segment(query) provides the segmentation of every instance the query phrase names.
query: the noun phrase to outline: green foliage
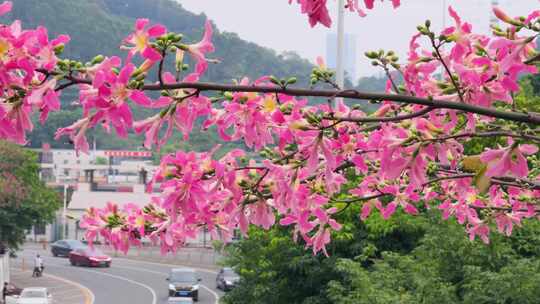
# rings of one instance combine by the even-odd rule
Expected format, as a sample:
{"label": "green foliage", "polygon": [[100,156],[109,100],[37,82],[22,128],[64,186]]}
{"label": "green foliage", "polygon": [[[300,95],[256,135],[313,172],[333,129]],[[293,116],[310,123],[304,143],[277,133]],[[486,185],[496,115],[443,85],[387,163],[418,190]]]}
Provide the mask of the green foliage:
{"label": "green foliage", "polygon": [[107,158],[98,156],[95,161],[96,165],[108,165],[108,160]]}
{"label": "green foliage", "polygon": [[335,234],[329,248],[330,257],[314,256],[304,248],[302,241],[293,243],[289,229],[277,227],[268,232],[252,228],[249,237],[230,247],[226,264],[235,267],[242,278],[239,286],[223,298],[224,303],[335,303],[352,304],[423,303],[427,304],[446,303],[537,303],[538,293],[540,258],[540,223],[535,220],[528,221],[510,237],[494,234],[489,245],[470,241],[459,224],[452,220],[442,221],[436,211],[414,217],[400,213],[386,221],[378,216],[372,216],[364,223],[353,220],[358,211],[356,205],[340,215],[340,221],[346,223],[341,231]]}
{"label": "green foliage", "polygon": [[24,149],[18,146],[2,141],[0,141],[0,196],[1,200],[0,215],[0,242],[15,250],[23,241],[27,230],[33,226],[47,223],[52,221],[54,215],[60,204],[60,200],[57,193],[49,188],[39,179],[37,159],[37,155],[33,152]]}

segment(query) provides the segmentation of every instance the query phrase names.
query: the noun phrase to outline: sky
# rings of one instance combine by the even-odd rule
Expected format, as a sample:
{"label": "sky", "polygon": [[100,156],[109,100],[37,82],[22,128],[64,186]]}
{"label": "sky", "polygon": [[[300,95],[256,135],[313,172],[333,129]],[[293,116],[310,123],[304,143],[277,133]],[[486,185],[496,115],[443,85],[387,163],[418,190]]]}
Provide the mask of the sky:
{"label": "sky", "polygon": [[[316,56],[326,56],[326,34],[335,30],[336,23],[334,18],[333,28],[328,29],[319,25],[313,29],[309,26],[306,15],[301,15],[297,4],[288,5],[289,0],[175,0],[194,13],[203,13],[215,23],[221,31],[236,32],[241,38],[278,51],[294,51],[314,63]],[[380,71],[370,65],[368,60],[362,55],[365,51],[383,49],[394,50],[404,58],[410,38],[415,32],[416,26],[423,23],[427,19],[431,19],[434,29],[440,29],[443,23],[444,2],[457,10],[462,19],[471,23],[475,32],[488,33],[489,27],[491,0],[402,0],[402,5],[396,10],[392,9],[390,0],[377,4],[374,10],[368,11],[368,16],[363,18],[351,13],[346,13],[345,31],[356,36],[358,58],[356,69],[359,77],[377,75]],[[499,6],[512,16],[525,15],[534,9],[540,9],[539,0],[498,0]],[[332,17],[337,15],[335,0],[330,0]],[[453,22],[450,18],[446,17],[447,26]]]}

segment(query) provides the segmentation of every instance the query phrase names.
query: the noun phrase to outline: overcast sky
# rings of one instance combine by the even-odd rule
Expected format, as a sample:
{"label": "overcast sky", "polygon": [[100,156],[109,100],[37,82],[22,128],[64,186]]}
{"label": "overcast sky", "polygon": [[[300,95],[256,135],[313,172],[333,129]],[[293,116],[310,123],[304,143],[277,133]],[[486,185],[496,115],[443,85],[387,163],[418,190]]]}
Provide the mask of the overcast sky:
{"label": "overcast sky", "polygon": [[[204,13],[222,30],[235,32],[242,38],[279,51],[291,50],[312,61],[319,55],[325,56],[326,33],[336,30],[318,26],[313,29],[308,24],[305,15],[301,15],[296,4],[290,6],[287,0],[176,0],[186,8],[196,13]],[[362,55],[365,51],[383,48],[397,50],[399,54],[404,55],[407,49],[409,39],[415,31],[416,25],[423,23],[427,19],[431,19],[435,28],[440,28],[443,22],[443,0],[403,0],[401,7],[393,11],[389,0],[382,2],[364,18],[348,13],[345,22],[346,32],[356,35],[358,58],[357,69],[359,76],[368,76],[377,72]],[[489,30],[490,8],[490,0],[446,0],[447,5],[452,5],[465,20],[473,24],[473,30],[485,33]],[[499,6],[514,16],[526,14],[532,10],[540,8],[539,0],[499,0]],[[329,0],[332,5],[332,14],[336,15],[335,1]],[[453,21],[446,18],[447,26]]]}

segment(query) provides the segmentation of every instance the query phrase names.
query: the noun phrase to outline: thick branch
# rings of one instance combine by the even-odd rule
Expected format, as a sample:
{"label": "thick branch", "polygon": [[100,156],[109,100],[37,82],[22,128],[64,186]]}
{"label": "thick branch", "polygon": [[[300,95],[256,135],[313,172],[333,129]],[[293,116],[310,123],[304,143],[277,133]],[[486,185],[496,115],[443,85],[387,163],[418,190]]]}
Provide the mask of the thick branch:
{"label": "thick branch", "polygon": [[540,142],[540,137],[524,134],[519,134],[506,131],[492,131],[488,132],[477,133],[471,132],[462,133],[433,139],[433,141],[443,141],[451,139],[456,139],[466,137],[491,137],[502,136],[525,139],[533,141]]}
{"label": "thick branch", "polygon": [[352,117],[326,117],[325,119],[333,120],[337,120],[337,123],[342,122],[355,122],[359,123],[380,122],[392,122],[406,120],[413,118],[422,116],[434,110],[436,107],[427,107],[419,111],[408,114],[391,117],[356,117],[358,118]]}
{"label": "thick branch", "polygon": [[293,96],[316,97],[340,97],[361,100],[386,100],[399,103],[424,105],[429,107],[459,110],[471,113],[513,121],[529,123],[536,125],[540,125],[540,115],[533,113],[526,114],[517,112],[503,111],[462,103],[404,95],[380,93],[373,93],[350,90],[337,91],[333,90],[319,90],[303,89],[283,88],[275,86],[265,86],[231,85],[201,82],[195,83],[181,83],[167,84],[162,86],[158,84],[152,84],[143,86],[142,90],[157,91],[167,89],[197,89],[201,91],[216,91],[270,93],[278,93]]}

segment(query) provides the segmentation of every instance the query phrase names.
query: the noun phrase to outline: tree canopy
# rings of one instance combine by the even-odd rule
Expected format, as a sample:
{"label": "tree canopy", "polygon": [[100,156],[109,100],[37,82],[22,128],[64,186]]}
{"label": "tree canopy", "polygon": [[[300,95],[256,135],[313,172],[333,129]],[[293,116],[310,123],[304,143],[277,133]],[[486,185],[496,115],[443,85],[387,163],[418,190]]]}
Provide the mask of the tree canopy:
{"label": "tree canopy", "polygon": [[52,221],[56,211],[60,205],[60,199],[57,193],[53,190],[47,187],[39,178],[39,166],[37,162],[37,154],[5,141],[0,141],[0,242],[9,247],[15,249],[24,241],[27,232],[35,225],[44,225]]}
{"label": "tree canopy", "polygon": [[[447,11],[455,24],[436,33],[429,20],[417,27],[417,33],[410,39],[408,57],[401,60],[393,50],[370,51],[364,55],[388,77],[384,92],[369,92],[341,86],[334,81],[335,74],[320,57],[309,75],[303,75],[309,84],[292,75],[259,75],[221,83],[207,81],[219,59],[214,57],[219,37],[211,21],[206,20],[200,30],[200,40],[178,32],[145,18],[136,19],[130,33],[120,41],[120,55],[98,55],[90,59],[65,58],[62,54],[71,41],[68,35],[51,36],[43,26],[23,30],[19,20],[3,27],[0,33],[0,73],[3,91],[0,101],[0,137],[21,144],[27,144],[27,134],[35,128],[31,116],[39,113],[40,123],[46,123],[50,113],[61,110],[60,93],[72,90],[79,97],[76,106],[81,116],[75,122],[56,131],[55,139],[67,138],[80,153],[87,153],[90,147],[87,135],[97,128],[127,139],[133,132],[144,135],[143,145],[146,149],[161,148],[175,136],[187,142],[195,129],[213,132],[224,142],[244,146],[219,155],[219,145],[202,152],[178,151],[164,155],[149,187],[159,186],[161,191],[143,208],[111,202],[103,209],[90,208],[80,224],[86,228],[89,242],[100,233],[118,249],[126,251],[145,237],[160,243],[163,253],[174,251],[206,226],[215,239],[230,240],[236,228],[246,235],[251,224],[268,230],[275,225],[290,226],[294,239],[299,239],[315,253],[328,254],[332,238],[348,223],[339,221],[339,215],[355,206],[361,221],[376,215],[388,220],[397,212],[423,216],[425,210],[439,210],[444,219],[455,219],[462,225],[471,240],[479,239],[487,245],[495,233],[510,236],[517,226],[537,217],[539,212],[538,151],[540,115],[522,94],[518,81],[524,76],[537,74],[540,56],[535,49],[540,31],[540,11],[536,10],[525,16],[511,17],[498,7],[492,11],[501,22],[490,34],[479,34],[450,6]],[[311,25],[330,25],[326,0],[298,0],[302,13],[307,14]],[[347,0],[347,9],[362,15],[361,1]],[[7,1],[0,5],[0,16],[10,12],[13,4]],[[379,104],[372,113],[363,106],[368,103]],[[364,0],[365,8],[372,9],[375,1]],[[244,67],[257,72],[257,66]],[[397,8],[401,1],[392,1]],[[146,110],[135,113],[134,108]]]}

